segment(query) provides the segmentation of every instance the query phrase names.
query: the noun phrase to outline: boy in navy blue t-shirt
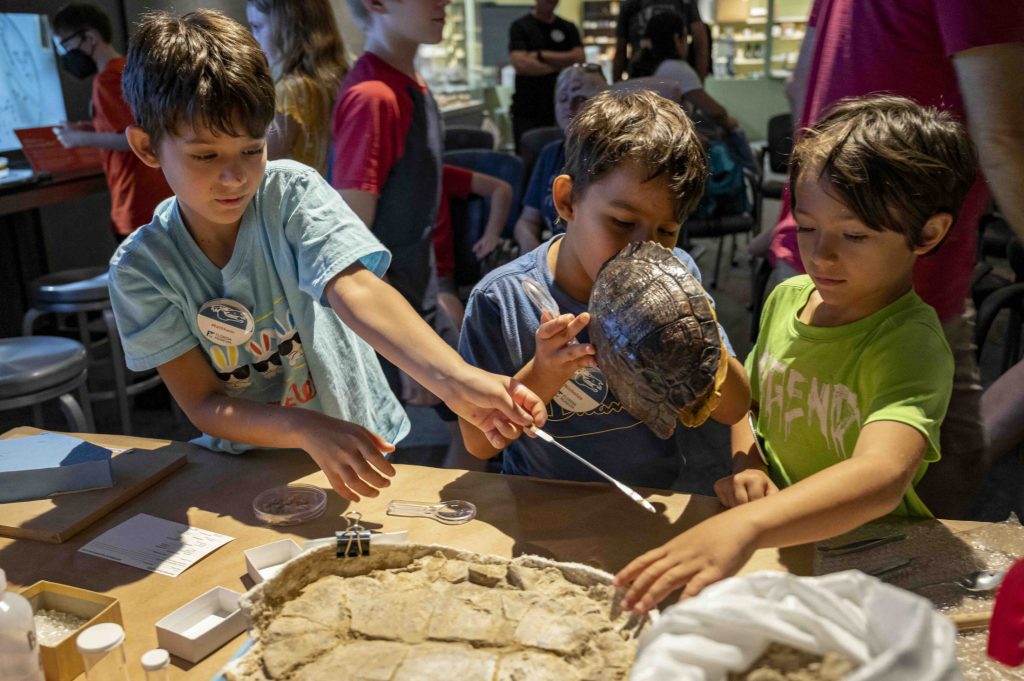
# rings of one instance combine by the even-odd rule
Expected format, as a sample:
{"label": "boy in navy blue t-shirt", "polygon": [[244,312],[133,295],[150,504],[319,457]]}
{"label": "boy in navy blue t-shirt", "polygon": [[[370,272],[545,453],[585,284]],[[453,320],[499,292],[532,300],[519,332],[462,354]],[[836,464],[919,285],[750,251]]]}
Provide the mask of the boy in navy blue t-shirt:
{"label": "boy in navy blue t-shirt", "polygon": [[[644,423],[627,413],[604,382],[573,377],[577,369],[597,364],[585,330],[590,317],[586,310],[594,281],[601,266],[629,243],[650,240],[672,249],[678,240],[681,223],[701,198],[707,168],[703,148],[690,122],[675,103],[649,92],[621,93],[606,92],[588,101],[569,125],[566,143],[566,173],[555,178],[551,194],[567,231],[489,275],[477,285],[470,297],[458,350],[470,364],[516,376],[549,405],[546,431],[613,476],[630,485],[670,488],[683,470],[684,457],[697,454],[686,446],[688,429],[678,428],[670,440],[660,440]],[[596,480],[596,475],[539,440],[521,438],[505,447],[503,472],[559,479]],[[716,420],[730,425],[744,417],[749,409],[750,390],[744,369],[735,358],[730,355],[720,402],[711,415]],[[541,318],[524,293],[522,283],[529,276],[550,292],[563,314],[555,319]],[[461,422],[468,450],[482,459],[494,456],[498,451],[474,426]],[[677,256],[698,279],[700,275],[693,260],[683,250],[675,249]],[[570,379],[575,385],[577,399],[568,399],[561,390]]]}

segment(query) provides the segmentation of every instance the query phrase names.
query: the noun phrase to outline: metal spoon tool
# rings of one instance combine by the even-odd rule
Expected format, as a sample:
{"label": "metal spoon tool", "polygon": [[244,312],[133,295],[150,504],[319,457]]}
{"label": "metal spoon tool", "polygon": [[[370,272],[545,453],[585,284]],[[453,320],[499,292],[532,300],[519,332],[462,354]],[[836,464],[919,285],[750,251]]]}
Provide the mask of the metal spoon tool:
{"label": "metal spoon tool", "polygon": [[952,584],[966,591],[973,593],[985,593],[996,589],[1002,582],[1006,575],[1006,570],[982,570],[969,573],[953,581]]}
{"label": "metal spoon tool", "polygon": [[541,429],[537,428],[532,428],[532,432],[546,442],[553,445],[613,484],[621,492],[648,511],[652,513],[657,513],[657,509],[633,489],[622,483],[568,448],[555,440],[552,436]]}
{"label": "metal spoon tool", "polygon": [[912,592],[933,587],[951,585],[970,593],[986,593],[992,591],[998,587],[1006,576],[1006,570],[980,570],[967,573],[955,579],[926,583],[909,587]]}

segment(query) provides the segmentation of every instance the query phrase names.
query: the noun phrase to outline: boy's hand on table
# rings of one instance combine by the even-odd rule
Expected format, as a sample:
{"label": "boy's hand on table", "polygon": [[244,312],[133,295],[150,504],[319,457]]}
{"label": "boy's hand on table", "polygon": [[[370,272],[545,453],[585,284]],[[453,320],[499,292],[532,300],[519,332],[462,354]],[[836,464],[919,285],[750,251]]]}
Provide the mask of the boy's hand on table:
{"label": "boy's hand on table", "polygon": [[638,557],[616,575],[614,582],[617,587],[629,587],[622,601],[623,609],[645,613],[657,606],[664,598],[677,589],[684,588],[680,600],[697,595],[708,585],[735,574],[746,562],[757,547],[755,533],[749,523],[739,520],[731,513],[723,513],[706,520],[663,545]]}
{"label": "boy's hand on table", "polygon": [[397,472],[382,453],[394,451],[395,446],[380,436],[356,424],[309,412],[313,417],[311,425],[306,425],[301,432],[303,448],[324,472],[333,488],[341,497],[357,503],[361,496],[374,497],[379,495],[378,488],[390,486],[390,482],[385,476],[392,477]]}
{"label": "boy's hand on table", "polygon": [[714,484],[714,491],[721,504],[729,508],[755,500],[779,492],[778,488],[765,471],[755,468],[750,468],[738,472],[733,475],[719,479]]}
{"label": "boy's hand on table", "polygon": [[586,311],[577,316],[566,314],[553,318],[546,311],[541,318],[541,323],[536,332],[536,348],[533,360],[534,371],[547,382],[557,380],[557,384],[560,388],[578,369],[596,366],[595,349],[592,344],[570,343],[590,321],[590,314]]}
{"label": "boy's hand on table", "polygon": [[489,443],[500,449],[505,447],[508,441],[517,439],[524,429],[531,426],[542,427],[546,421],[546,411],[544,403],[531,390],[515,379],[484,371],[466,364],[452,381],[446,381],[447,392],[442,398],[451,410],[484,433]]}

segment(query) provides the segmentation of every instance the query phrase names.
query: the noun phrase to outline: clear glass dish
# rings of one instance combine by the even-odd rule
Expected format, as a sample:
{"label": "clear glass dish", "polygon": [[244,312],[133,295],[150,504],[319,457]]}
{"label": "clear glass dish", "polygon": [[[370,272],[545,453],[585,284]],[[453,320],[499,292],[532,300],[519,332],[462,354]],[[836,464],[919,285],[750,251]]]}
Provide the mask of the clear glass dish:
{"label": "clear glass dish", "polygon": [[253,501],[253,510],[256,517],[265,524],[279,526],[294,525],[314,519],[322,515],[326,509],[327,495],[321,488],[312,485],[299,483],[270,488],[257,495]]}

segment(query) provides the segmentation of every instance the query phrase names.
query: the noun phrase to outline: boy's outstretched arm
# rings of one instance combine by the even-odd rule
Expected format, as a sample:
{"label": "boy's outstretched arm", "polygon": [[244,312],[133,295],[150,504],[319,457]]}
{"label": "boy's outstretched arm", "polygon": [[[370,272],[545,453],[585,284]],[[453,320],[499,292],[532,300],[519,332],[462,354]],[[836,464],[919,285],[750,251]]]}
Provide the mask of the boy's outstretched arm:
{"label": "boy's outstretched arm", "polygon": [[546,419],[544,404],[533,392],[514,379],[484,371],[469,365],[426,324],[399,292],[358,263],[347,268],[332,279],[325,288],[327,299],[340,318],[378,352],[443,400],[454,412],[482,431],[490,442],[501,443],[519,436],[524,426],[542,426]]}
{"label": "boy's outstretched arm", "polygon": [[745,420],[751,404],[751,391],[749,379],[743,366],[737,359],[726,353],[728,360],[728,370],[725,380],[720,389],[721,396],[717,406],[711,413],[711,417],[718,422],[729,425]]}
{"label": "boy's outstretched arm", "polygon": [[737,573],[756,549],[796,545],[834,537],[893,511],[899,504],[923,459],[927,446],[924,435],[910,426],[890,420],[867,424],[861,431],[852,457],[817,473],[779,492],[736,507],[708,519],[663,545],[638,557],[616,575],[615,585],[629,587],[623,601],[624,608],[648,611],[676,589],[683,588],[683,597],[694,596],[710,584]]}
{"label": "boy's outstretched arm", "polygon": [[356,424],[339,420],[310,410],[291,408],[228,396],[201,349],[195,347],[178,357],[158,367],[158,372],[174,398],[193,424],[204,433],[234,441],[264,447],[305,449],[326,474],[332,486],[339,495],[354,502],[362,496],[377,497],[377,488],[390,486],[388,479],[396,471],[381,453],[393,451],[395,447],[380,436]]}

